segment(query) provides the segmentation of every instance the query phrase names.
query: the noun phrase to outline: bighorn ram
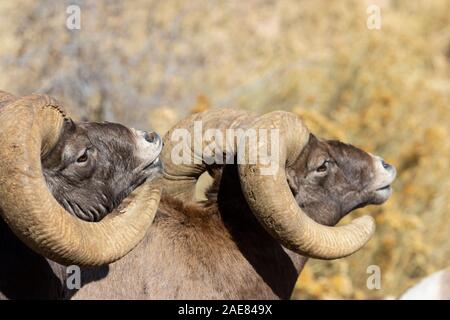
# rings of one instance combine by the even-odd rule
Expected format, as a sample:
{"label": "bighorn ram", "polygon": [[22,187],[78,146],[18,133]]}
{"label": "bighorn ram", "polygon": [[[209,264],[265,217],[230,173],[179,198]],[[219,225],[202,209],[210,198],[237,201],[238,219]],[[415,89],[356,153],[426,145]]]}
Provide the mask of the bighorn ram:
{"label": "bighorn ram", "polygon": [[[371,204],[380,204],[387,200],[391,192],[390,185],[395,177],[395,169],[380,158],[370,155],[355,147],[336,141],[320,140],[313,135],[295,115],[285,112],[274,112],[258,117],[236,110],[217,110],[194,115],[182,121],[167,134],[161,159],[164,165],[164,178],[152,185],[165,188],[154,220],[143,240],[135,249],[121,259],[108,265],[81,269],[82,287],[79,291],[67,290],[64,285],[65,273],[60,268],[52,273],[60,282],[60,295],[46,296],[63,298],[158,299],[173,298],[202,299],[250,299],[289,298],[299,273],[308,258],[333,259],[347,256],[360,249],[370,238],[374,231],[374,220],[369,217],[362,217],[345,226],[334,227],[342,217],[356,208]],[[261,163],[217,165],[209,162],[188,145],[181,147],[193,161],[174,164],[172,157],[176,142],[173,138],[174,130],[185,129],[196,139],[194,122],[198,120],[203,124],[202,133],[211,127],[223,132],[227,129],[279,129],[279,144],[257,143],[249,146],[248,153],[269,147],[278,150],[275,175],[261,175]],[[208,193],[208,201],[194,202],[193,195],[197,179],[206,170],[213,176],[214,182]],[[241,140],[234,137],[229,142],[236,151]],[[207,141],[201,141],[203,151]],[[17,295],[27,296],[25,290]]]}
{"label": "bighorn ram", "polygon": [[0,92],[0,190],[0,297],[14,298],[19,297],[42,298],[60,295],[61,291],[59,287],[61,266],[43,257],[62,263],[93,266],[107,264],[124,256],[141,241],[153,220],[160,197],[160,190],[147,183],[134,192],[124,203],[128,203],[121,211],[94,224],[111,211],[134,189],[161,170],[158,157],[163,143],[156,134],[130,130],[118,124],[75,123],[65,115],[58,103],[48,96],[34,95],[19,99],[4,92]]}

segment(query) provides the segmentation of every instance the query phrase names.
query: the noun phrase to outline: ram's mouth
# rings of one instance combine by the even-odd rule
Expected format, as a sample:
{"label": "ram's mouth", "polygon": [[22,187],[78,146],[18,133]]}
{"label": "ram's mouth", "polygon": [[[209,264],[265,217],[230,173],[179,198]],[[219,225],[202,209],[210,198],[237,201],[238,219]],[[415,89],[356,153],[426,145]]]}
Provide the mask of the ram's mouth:
{"label": "ram's mouth", "polygon": [[391,189],[391,185],[388,185],[384,186],[380,188],[376,189],[376,191],[389,191]]}
{"label": "ram's mouth", "polygon": [[374,192],[374,197],[371,202],[371,203],[375,204],[379,204],[383,203],[391,196],[392,192],[392,188],[390,184],[386,185],[382,186],[384,187],[377,188]]}

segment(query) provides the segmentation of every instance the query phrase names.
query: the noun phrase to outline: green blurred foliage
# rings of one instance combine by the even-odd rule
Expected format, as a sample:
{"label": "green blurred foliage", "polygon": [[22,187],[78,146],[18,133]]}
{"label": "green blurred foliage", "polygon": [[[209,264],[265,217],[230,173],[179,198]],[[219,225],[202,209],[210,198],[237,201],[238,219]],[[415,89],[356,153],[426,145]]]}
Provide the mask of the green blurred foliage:
{"label": "green blurred foliage", "polygon": [[[396,297],[420,278],[449,264],[450,256],[450,139],[450,2],[446,0],[311,1],[303,0],[266,1],[261,0],[233,1],[62,1],[2,0],[0,4],[0,88],[21,95],[37,92],[48,93],[63,101],[75,118],[117,121],[133,126],[152,127],[162,131],[188,113],[214,107],[240,107],[260,113],[278,109],[293,111],[302,116],[312,131],[322,137],[340,139],[382,156],[398,168],[393,197],[384,205],[358,210],[352,217],[367,212],[376,218],[378,228],[375,236],[366,247],[351,257],[335,261],[310,261],[301,276],[292,298],[377,298]],[[66,6],[77,3],[81,9],[81,30],[68,30],[65,26]],[[381,30],[369,30],[366,25],[368,4],[380,5],[382,22]],[[382,273],[382,290],[368,290],[366,268],[371,265],[379,265]]]}

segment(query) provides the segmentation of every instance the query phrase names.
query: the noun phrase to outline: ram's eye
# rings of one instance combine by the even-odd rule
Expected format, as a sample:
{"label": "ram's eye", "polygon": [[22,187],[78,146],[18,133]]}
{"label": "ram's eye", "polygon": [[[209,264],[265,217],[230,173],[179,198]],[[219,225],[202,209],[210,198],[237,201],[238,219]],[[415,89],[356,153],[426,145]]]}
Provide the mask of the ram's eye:
{"label": "ram's eye", "polygon": [[87,150],[79,157],[78,157],[76,161],[78,162],[76,163],[83,163],[87,161],[88,159],[88,157]]}
{"label": "ram's eye", "polygon": [[325,160],[316,170],[318,172],[322,173],[327,171],[328,170],[329,160]]}

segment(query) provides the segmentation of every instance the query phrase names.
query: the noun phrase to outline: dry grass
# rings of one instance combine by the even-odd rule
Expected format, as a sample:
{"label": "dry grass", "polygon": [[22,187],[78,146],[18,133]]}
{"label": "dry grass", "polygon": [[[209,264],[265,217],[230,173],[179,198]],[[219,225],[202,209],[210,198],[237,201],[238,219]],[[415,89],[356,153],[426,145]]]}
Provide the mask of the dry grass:
{"label": "dry grass", "polygon": [[[370,31],[366,27],[365,1],[311,1],[301,0],[271,1],[135,1],[132,5],[117,1],[92,2],[78,1],[82,9],[82,30],[70,31],[65,28],[65,4],[55,5],[53,1],[0,1],[0,67],[0,88],[24,95],[33,91],[48,92],[64,101],[78,118],[113,120],[140,127],[155,126],[164,131],[170,123],[192,111],[214,106],[236,106],[261,112],[277,109],[291,110],[303,116],[312,130],[325,137],[342,139],[384,157],[399,169],[393,197],[384,206],[366,208],[354,214],[369,213],[376,217],[378,229],[374,238],[363,250],[351,257],[333,262],[310,261],[301,277],[293,298],[379,298],[398,295],[423,276],[448,265],[450,258],[450,160],[450,2],[446,0],[418,1],[396,0],[375,1],[382,5],[382,29]],[[367,266],[380,265],[382,273],[382,290],[370,290],[366,288]]]}

